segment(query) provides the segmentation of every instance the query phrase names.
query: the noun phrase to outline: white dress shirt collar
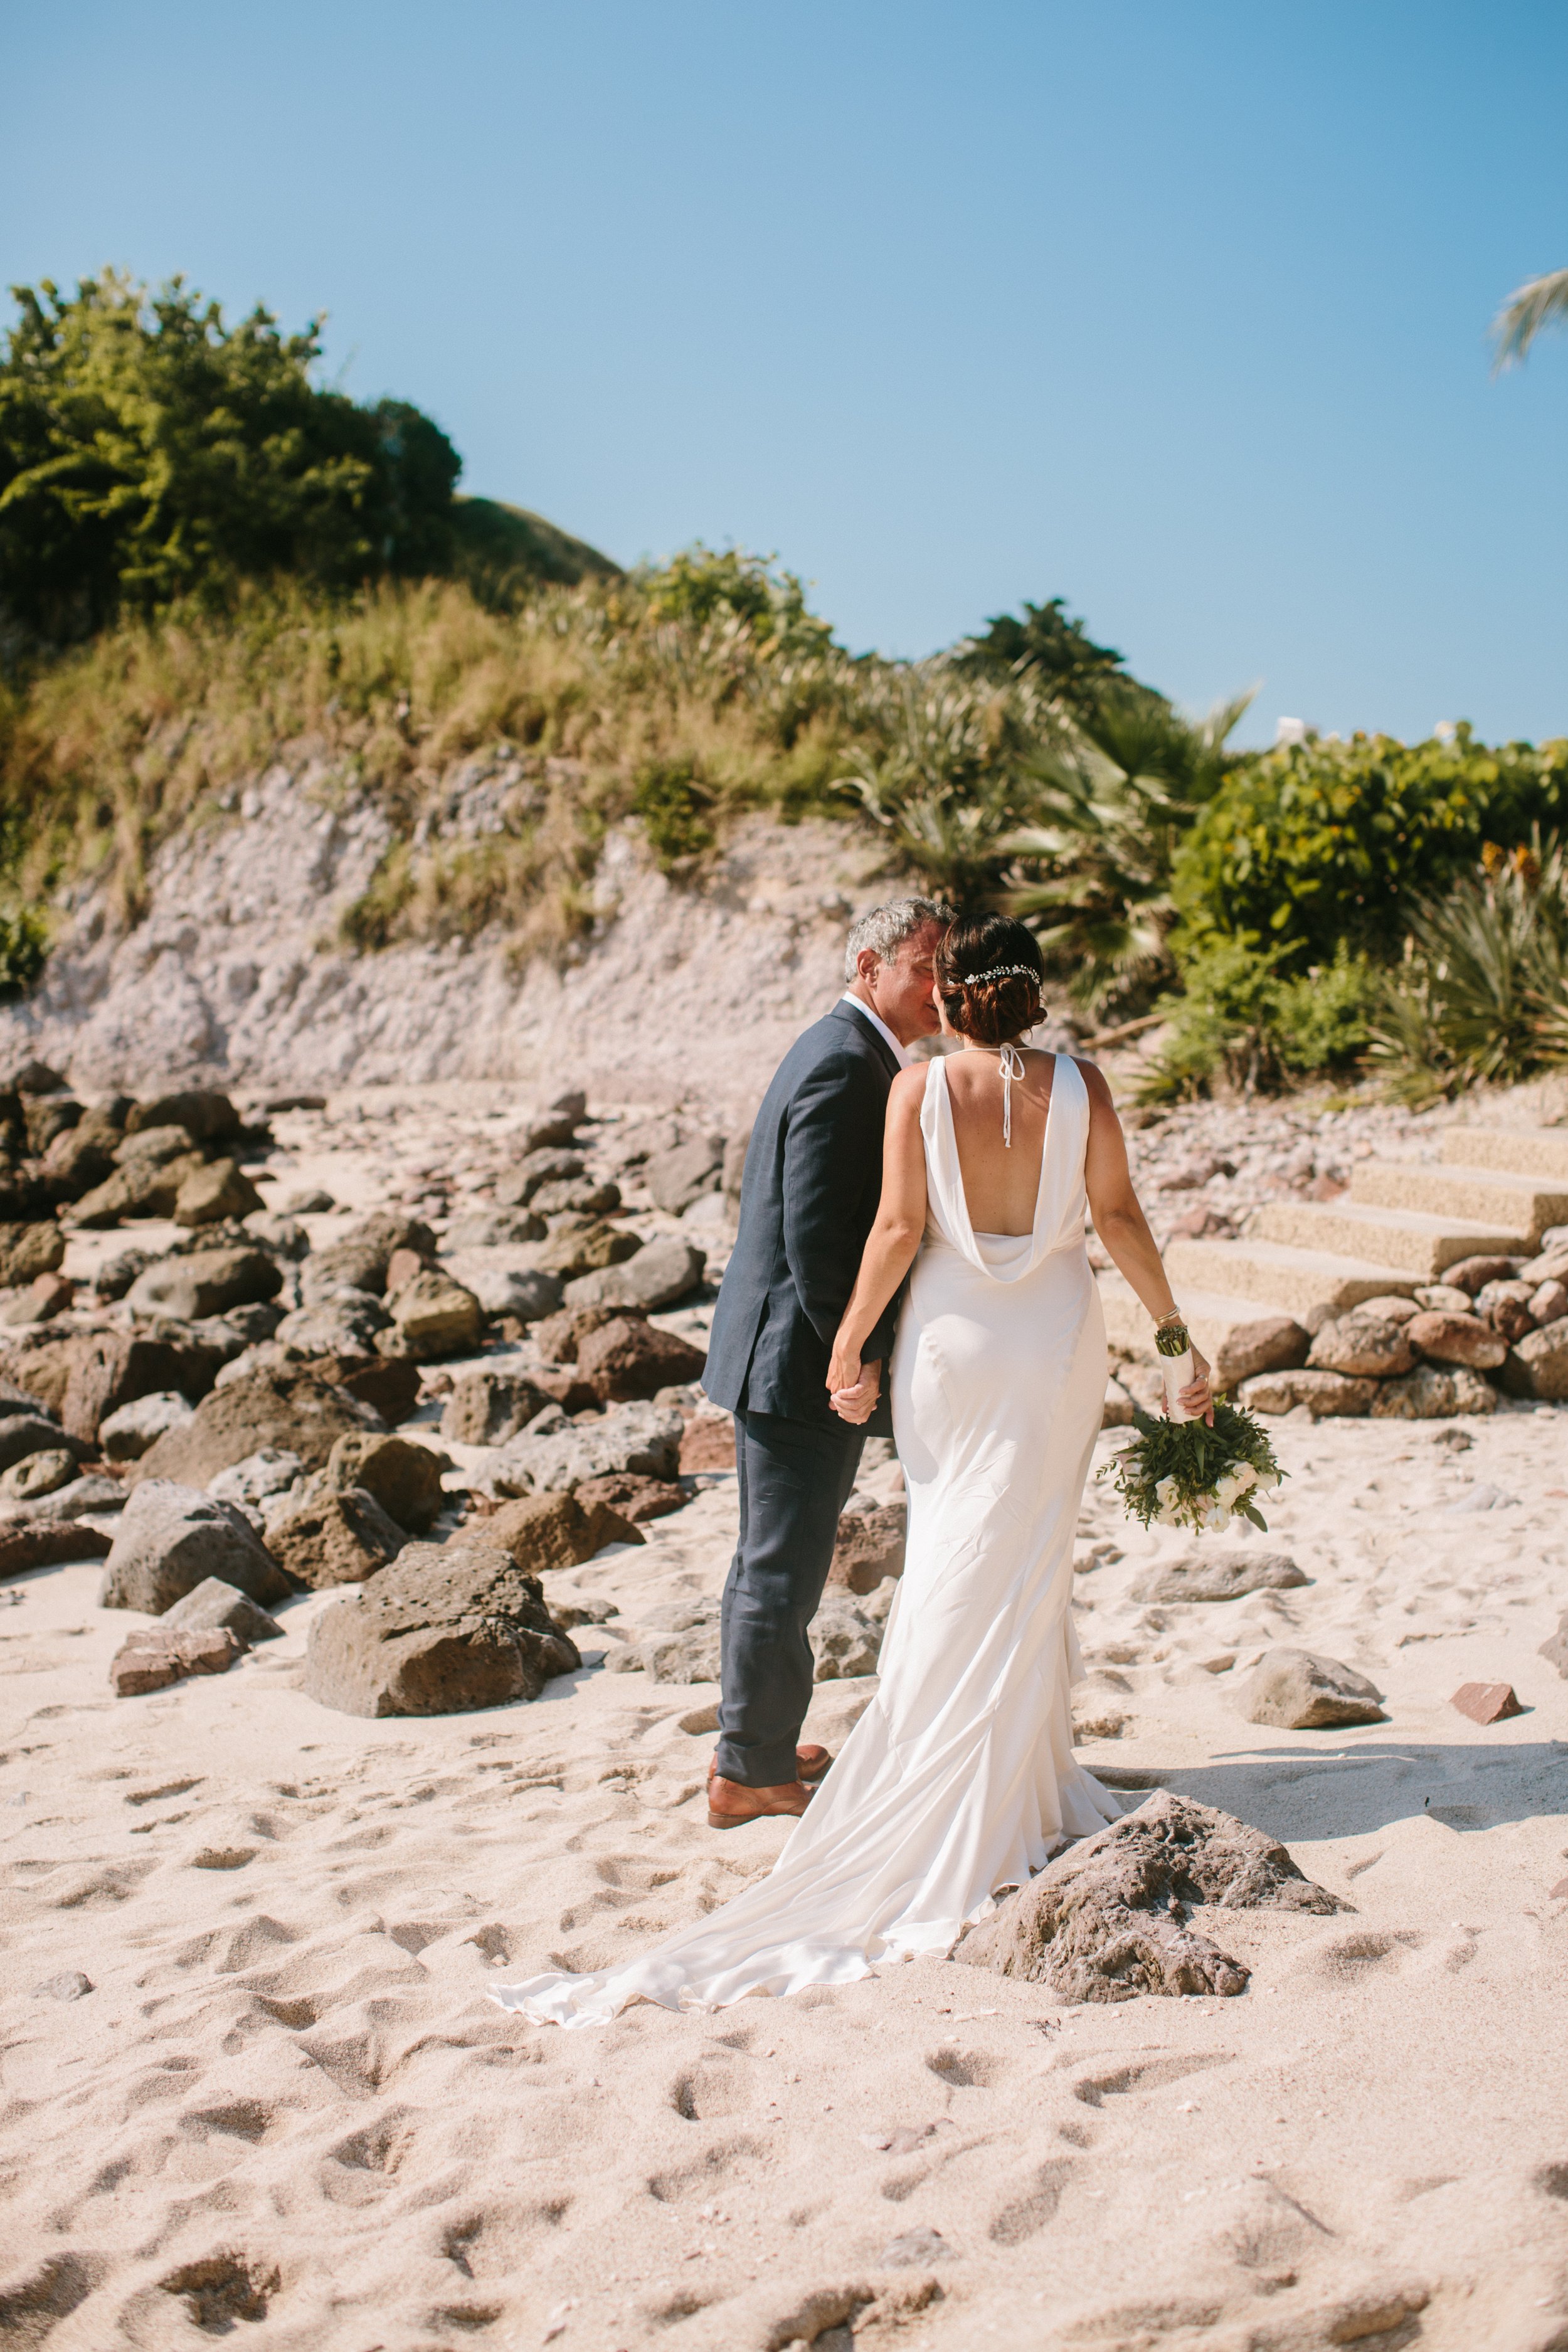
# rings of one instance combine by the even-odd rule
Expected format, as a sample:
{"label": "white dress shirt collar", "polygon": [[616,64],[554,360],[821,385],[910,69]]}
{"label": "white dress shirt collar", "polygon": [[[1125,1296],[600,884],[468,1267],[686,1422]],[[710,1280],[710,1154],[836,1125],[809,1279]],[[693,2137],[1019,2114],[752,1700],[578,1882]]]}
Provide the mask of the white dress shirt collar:
{"label": "white dress shirt collar", "polygon": [[910,1067],[911,1057],[908,1049],[901,1045],[873,1009],[851,991],[846,990],[841,1001],[851,1005],[884,1040],[894,1054],[900,1070]]}

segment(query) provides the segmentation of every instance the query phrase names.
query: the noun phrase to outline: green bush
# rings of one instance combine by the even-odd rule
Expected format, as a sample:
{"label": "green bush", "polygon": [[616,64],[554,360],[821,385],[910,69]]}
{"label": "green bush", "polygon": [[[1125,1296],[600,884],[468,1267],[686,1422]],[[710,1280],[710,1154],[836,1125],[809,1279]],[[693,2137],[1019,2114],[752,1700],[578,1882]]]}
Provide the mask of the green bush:
{"label": "green bush", "polygon": [[1461,725],[1451,742],[1432,740],[1409,747],[1386,737],[1356,736],[1347,742],[1316,740],[1250,758],[1231,773],[1188,834],[1176,856],[1172,893],[1189,947],[1223,933],[1260,944],[1300,946],[1312,962],[1329,963],[1341,945],[1385,963],[1398,957],[1415,903],[1442,891],[1493,842],[1507,850],[1529,838],[1531,826],[1568,824],[1568,741],[1488,750]]}
{"label": "green bush", "polygon": [[41,972],[49,946],[48,927],[45,917],[35,909],[24,908],[13,913],[0,913],[0,998],[9,998],[26,992],[35,984]]}
{"label": "green bush", "polygon": [[420,576],[444,571],[453,555],[452,501],[461,462],[444,433],[415,406],[389,399],[366,407],[310,381],[320,350],[320,321],[286,337],[260,307],[233,327],[175,278],[155,294],[111,271],[64,298],[52,284],[14,289],[20,315],[0,352],[0,577],[10,618],[47,642],[87,635],[121,607],[153,610],[183,593],[277,572],[338,588],[386,572]]}
{"label": "green bush", "polygon": [[1261,950],[1241,940],[1214,941],[1185,961],[1181,975],[1184,992],[1163,1000],[1172,1024],[1171,1034],[1143,1085],[1144,1100],[1165,1100],[1201,1095],[1219,1078],[1248,1091],[1275,1087],[1289,1077],[1319,1075],[1353,1066],[1367,1047],[1383,982],[1367,960],[1340,950],[1330,965],[1291,971],[1282,968],[1300,952],[1286,946]]}
{"label": "green bush", "polygon": [[638,772],[631,796],[631,811],[643,821],[646,835],[660,869],[668,875],[683,871],[714,842],[714,832],[708,819],[714,802],[689,760],[648,763]]}

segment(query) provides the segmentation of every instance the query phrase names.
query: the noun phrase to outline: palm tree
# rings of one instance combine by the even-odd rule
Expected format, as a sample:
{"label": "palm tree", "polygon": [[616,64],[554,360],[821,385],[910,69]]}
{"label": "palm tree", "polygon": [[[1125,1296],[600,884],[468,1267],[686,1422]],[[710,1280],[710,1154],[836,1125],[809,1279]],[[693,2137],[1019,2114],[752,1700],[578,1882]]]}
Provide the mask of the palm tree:
{"label": "palm tree", "polygon": [[1497,345],[1495,370],[1500,371],[1524,360],[1539,331],[1549,325],[1568,322],[1568,268],[1545,274],[1524,283],[1510,295],[1494,320],[1492,331]]}

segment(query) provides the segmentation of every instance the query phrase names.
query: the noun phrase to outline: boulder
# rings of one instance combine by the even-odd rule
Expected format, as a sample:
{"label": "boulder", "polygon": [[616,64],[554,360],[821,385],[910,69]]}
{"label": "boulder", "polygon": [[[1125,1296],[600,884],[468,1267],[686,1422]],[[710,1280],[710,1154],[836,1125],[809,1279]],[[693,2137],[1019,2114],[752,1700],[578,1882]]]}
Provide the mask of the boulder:
{"label": "boulder", "polygon": [[1475,1314],[1510,1344],[1535,1328],[1537,1319],[1531,1307],[1535,1286],[1516,1279],[1488,1284],[1476,1295]]}
{"label": "boulder", "polygon": [[715,1134],[695,1138],[649,1157],[643,1170],[644,1181],[657,1207],[673,1215],[680,1215],[700,1194],[719,1189],[724,1157],[724,1139]]}
{"label": "boulder", "polygon": [[535,1698],[550,1678],[579,1668],[580,1653],[550,1616],[539,1581],[521,1570],[502,1548],[479,1539],[460,1539],[444,1547],[413,1545],[363,1593],[322,1612],[311,1627],[303,1688],[321,1704],[361,1717],[418,1716],[470,1710]]}
{"label": "boulder", "polygon": [[114,1301],[125,1297],[139,1275],[148,1266],[157,1262],[159,1254],[143,1248],[133,1247],[120,1252],[99,1266],[92,1282],[92,1286],[100,1301]]}
{"label": "boulder", "polygon": [[1101,1429],[1131,1426],[1134,1420],[1134,1405],[1132,1397],[1117,1379],[1110,1377],[1107,1381],[1101,1413]]}
{"label": "boulder", "polygon": [[456,1252],[526,1244],[544,1239],[547,1230],[543,1216],[522,1208],[500,1208],[466,1213],[451,1220],[442,1243],[443,1254],[448,1257]]}
{"label": "boulder", "polygon": [[253,1182],[235,1160],[225,1158],[211,1162],[185,1175],[176,1196],[174,1213],[176,1223],[192,1228],[205,1226],[224,1219],[242,1219],[264,1208],[262,1198]]}
{"label": "boulder", "polygon": [[619,1208],[623,1201],[619,1186],[610,1180],[599,1181],[584,1176],[573,1179],[552,1181],[541,1186],[532,1196],[531,1207],[539,1215],[548,1218],[570,1213],[598,1219]]}
{"label": "boulder", "polygon": [[1291,1318],[1283,1314],[1265,1316],[1231,1327],[1216,1349],[1213,1369],[1215,1385],[1228,1391],[1244,1381],[1263,1372],[1299,1368],[1306,1363],[1310,1342],[1304,1328]]}
{"label": "boulder", "polygon": [[314,1252],[302,1263],[300,1286],[301,1307],[308,1308],[328,1304],[342,1292],[378,1298],[384,1288],[386,1268],[391,1254],[372,1244],[343,1241]]}
{"label": "boulder", "polygon": [[1463,1366],[1442,1368],[1423,1364],[1405,1378],[1382,1383],[1371,1409],[1373,1417],[1411,1419],[1443,1418],[1466,1413],[1492,1413],[1498,1409],[1498,1392],[1481,1374]]}
{"label": "boulder", "polygon": [[640,1307],[646,1312],[656,1312],[673,1306],[703,1280],[705,1253],[679,1236],[661,1236],[647,1244],[631,1262],[609,1266],[568,1282],[564,1295],[564,1306],[574,1309],[591,1307]]}
{"label": "boulder", "polygon": [[131,1107],[125,1118],[127,1134],[174,1125],[180,1126],[192,1139],[202,1143],[225,1140],[240,1133],[240,1115],[227,1095],[216,1089],[187,1089],[173,1091]]}
{"label": "boulder", "polygon": [[1414,1294],[1414,1301],[1417,1311],[1464,1314],[1470,1312],[1473,1303],[1470,1294],[1449,1284],[1440,1283],[1417,1286]]}
{"label": "boulder", "polygon": [[1068,1848],[963,1938],[952,1956],[960,1963],[1047,1985],[1054,1998],[1067,2001],[1121,2001],[1143,1995],[1240,1994],[1250,1971],[1188,1925],[1189,1912],[1203,1906],[1233,1910],[1266,1908],[1331,1916],[1343,1907],[1334,1896],[1305,1877],[1284,1847],[1263,1832],[1214,1809],[1161,1789],[1118,1822]]}
{"label": "boulder", "polygon": [[1322,1325],[1312,1340],[1307,1364],[1311,1368],[1359,1378],[1385,1378],[1408,1373],[1415,1360],[1408,1332],[1413,1326],[1371,1318],[1358,1311]]}
{"label": "boulder", "polygon": [[73,1439],[53,1421],[36,1413],[10,1412],[0,1414],[0,1469],[9,1470],[13,1465],[40,1453],[62,1450],[81,1456],[91,1450],[88,1445]]}
{"label": "boulder", "polygon": [[116,1331],[79,1334],[68,1343],[63,1360],[64,1377],[59,1405],[61,1421],[74,1437],[89,1444],[99,1441],[103,1421],[126,1406],[149,1396],[176,1392],[194,1404],[210,1391],[220,1360],[216,1349],[203,1345],[201,1336],[178,1326],[160,1326],[158,1337]]}
{"label": "boulder", "polygon": [[396,1359],[374,1358],[362,1361],[340,1356],[330,1362],[321,1362],[314,1368],[343,1390],[348,1396],[370,1408],[379,1421],[392,1427],[407,1419],[416,1409],[420,1390],[417,1366]]}
{"label": "boulder", "polygon": [[117,1478],[100,1474],[81,1474],[65,1485],[10,1504],[4,1513],[5,1525],[15,1528],[17,1524],[58,1526],[74,1523],[88,1514],[100,1515],[120,1510],[125,1500],[125,1488]]}
{"label": "boulder", "polygon": [[653,1682],[683,1684],[721,1681],[721,1611],[718,1600],[659,1604],[647,1613],[638,1628],[641,1639],[613,1662],[618,1671],[643,1669]]}
{"label": "boulder", "polygon": [[199,1251],[159,1260],[136,1277],[128,1296],[132,1312],[144,1315],[159,1311],[186,1321],[219,1315],[235,1307],[273,1299],[281,1286],[281,1276],[274,1257],[260,1249],[225,1248]]}
{"label": "boulder", "polygon": [[564,1364],[576,1362],[579,1347],[585,1337],[606,1325],[647,1311],[605,1305],[563,1309],[542,1320],[531,1337],[542,1353],[551,1361]]}
{"label": "boulder", "polygon": [[699,1380],[706,1364],[706,1351],[639,1317],[614,1318],[582,1337],[576,1357],[578,1371],[603,1403],[652,1398],[660,1389]]}
{"label": "boulder", "polygon": [[585,1506],[574,1496],[557,1493],[527,1496],[506,1504],[481,1525],[482,1540],[500,1544],[519,1566],[533,1576],[582,1564],[611,1542],[642,1545],[647,1541],[640,1529],[606,1504],[598,1501]]}
{"label": "boulder", "polygon": [[474,1294],[487,1316],[511,1316],[523,1324],[534,1323],[554,1312],[560,1306],[563,1286],[561,1276],[540,1270],[533,1262],[536,1252],[530,1244],[449,1249],[441,1261],[447,1274]]}
{"label": "boulder", "polygon": [[1500,1366],[1508,1351],[1508,1341],[1476,1315],[1422,1311],[1405,1327],[1407,1339],[1426,1360],[1446,1365],[1463,1365],[1481,1370]]}
{"label": "boulder", "polygon": [[174,1479],[203,1486],[219,1472],[268,1446],[297,1454],[309,1470],[323,1466],[337,1438],[348,1433],[378,1427],[381,1419],[369,1406],[309,1371],[280,1370],[251,1372],[215,1389],[198,1404],[191,1423],[163,1434],[132,1468],[131,1478]]}
{"label": "boulder", "polygon": [[685,1421],[678,1410],[634,1402],[607,1412],[597,1423],[573,1426],[552,1435],[521,1433],[499,1451],[491,1474],[499,1492],[571,1492],[585,1479],[628,1471],[664,1480],[675,1476]]}
{"label": "boulder", "polygon": [[1343,1663],[1289,1646],[1268,1652],[1241,1690],[1241,1706],[1248,1722],[1292,1729],[1328,1727],[1387,1720],[1380,1703],[1382,1695],[1369,1679]]}
{"label": "boulder", "polygon": [[371,1354],[379,1335],[392,1327],[392,1319],[379,1296],[344,1286],[327,1298],[294,1310],[281,1319],[273,1335],[279,1344],[310,1357]]}
{"label": "boulder", "polygon": [[1539,1255],[1520,1266],[1518,1270],[1520,1277],[1536,1285],[1553,1280],[1568,1285],[1568,1244],[1554,1242],[1548,1235]]}
{"label": "boulder", "polygon": [[65,1235],[57,1223],[0,1223],[0,1287],[18,1287],[29,1283],[38,1275],[58,1270],[65,1255]]}
{"label": "boulder", "polygon": [[563,1146],[544,1145],[526,1153],[517,1165],[500,1179],[495,1191],[498,1207],[519,1208],[529,1204],[537,1192],[548,1182],[574,1180],[584,1173],[584,1162],[580,1154]]}
{"label": "boulder", "polygon": [[169,1629],[163,1625],[137,1629],[127,1637],[110,1664],[110,1680],[116,1696],[147,1695],[189,1676],[224,1672],[244,1654],[248,1644],[230,1627]]}
{"label": "boulder", "polygon": [[721,1170],[721,1188],[727,1200],[738,1206],[742,1189],[745,1166],[752,1130],[748,1127],[730,1138],[726,1142]]}
{"label": "boulder", "polygon": [[842,1590],[826,1591],[807,1633],[814,1657],[814,1683],[875,1674],[883,1635],[883,1624],[857,1607],[849,1595]]}
{"label": "boulder", "polygon": [[240,1339],[243,1348],[272,1339],[285,1318],[285,1309],[276,1301],[243,1306],[226,1310],[221,1320],[231,1328]]}
{"label": "boulder", "polygon": [[158,1168],[180,1160],[194,1166],[205,1164],[202,1155],[192,1150],[192,1138],[177,1124],[161,1125],[124,1135],[112,1148],[114,1165],[124,1170]]}
{"label": "boulder", "polygon": [[500,1445],[521,1431],[552,1400],[525,1371],[483,1369],[465,1372],[457,1379],[442,1410],[441,1434],[449,1443],[470,1445]]}
{"label": "boulder", "polygon": [[443,1271],[426,1269],[403,1285],[390,1302],[400,1351],[408,1360],[424,1361],[470,1351],[480,1344],[484,1315],[475,1294]]}
{"label": "boulder", "polygon": [[172,1217],[177,1203],[181,1185],[185,1176],[198,1171],[205,1165],[199,1153],[188,1153],[160,1164],[150,1156],[138,1156],[117,1169],[111,1177],[82,1195],[70,1211],[68,1223],[86,1229],[111,1227],[132,1218]]}
{"label": "boulder", "polygon": [[1226,1601],[1259,1591],[1296,1589],[1310,1581],[1289,1556],[1246,1548],[1226,1557],[1196,1552],[1162,1566],[1133,1587],[1132,1599],[1144,1605]]}
{"label": "boulder", "polygon": [[1281,1414],[1305,1403],[1315,1419],[1338,1416],[1358,1417],[1369,1413],[1379,1384],[1371,1379],[1345,1375],[1326,1370],[1306,1369],[1258,1375],[1243,1383],[1237,1401],[1247,1411]]}
{"label": "boulder", "polygon": [[1473,1298],[1488,1283],[1512,1278],[1528,1260],[1528,1253],[1521,1256],[1490,1255],[1476,1255],[1454,1263],[1443,1269],[1446,1286],[1460,1289]]}
{"label": "boulder", "polygon": [[[1390,1294],[1360,1302],[1351,1312],[1357,1316],[1399,1324],[1408,1323],[1421,1309],[1416,1298]],[[1466,1294],[1458,1294],[1462,1301]]]}
{"label": "boulder", "polygon": [[1568,1401],[1568,1316],[1562,1317],[1528,1335],[1509,1350],[1502,1370],[1502,1384],[1510,1395],[1554,1401]]}
{"label": "boulder", "polygon": [[361,1488],[330,1489],[319,1476],[303,1500],[267,1520],[267,1548],[292,1579],[312,1590],[361,1581],[383,1570],[404,1548],[408,1538],[372,1494]]}
{"label": "boulder", "polygon": [[578,1226],[574,1222],[553,1230],[544,1243],[534,1246],[537,1267],[567,1281],[616,1266],[637,1255],[644,1246],[638,1235],[627,1230],[592,1220]]}
{"label": "boulder", "polygon": [[0,1517],[0,1578],[7,1578],[47,1567],[104,1557],[111,1547],[108,1534],[69,1519],[47,1523],[29,1518]]}
{"label": "boulder", "polygon": [[308,1233],[293,1215],[262,1212],[246,1216],[244,1229],[247,1238],[277,1258],[297,1264],[310,1255],[310,1244]]}
{"label": "boulder", "polygon": [[162,1626],[176,1631],[206,1631],[228,1629],[247,1647],[281,1636],[283,1628],[243,1591],[215,1577],[209,1577],[172,1605],[160,1622]]}
{"label": "boulder", "polygon": [[445,1505],[442,1474],[453,1466],[447,1455],[423,1444],[395,1435],[358,1432],[341,1436],[334,1444],[326,1466],[326,1475],[335,1488],[366,1490],[399,1528],[419,1535],[426,1532]]}
{"label": "boulder", "polygon": [[234,1504],[258,1528],[265,1517],[264,1506],[304,1480],[306,1467],[299,1455],[280,1449],[264,1448],[221,1471],[208,1483],[207,1493],[215,1499]]}
{"label": "boulder", "polygon": [[575,1487],[575,1497],[586,1512],[603,1503],[621,1518],[637,1525],[681,1509],[690,1497],[677,1482],[622,1472],[584,1480]]}
{"label": "boulder", "polygon": [[530,1375],[545,1396],[569,1417],[599,1410],[599,1401],[588,1384],[578,1377],[574,1367],[550,1365],[534,1365]]}
{"label": "boulder", "polygon": [[264,1605],[289,1598],[292,1588],[243,1513],[233,1506],[215,1500],[192,1486],[163,1478],[150,1478],[131,1495],[109,1553],[100,1606],[137,1609],[157,1617],[208,1577],[216,1577]]}
{"label": "boulder", "polygon": [[884,1580],[901,1577],[907,1538],[907,1506],[903,1501],[881,1506],[865,1497],[851,1496],[839,1521],[826,1584],[861,1596],[872,1592]]}
{"label": "boulder", "polygon": [[1530,1306],[1532,1323],[1539,1327],[1560,1319],[1568,1315],[1568,1283],[1554,1277],[1541,1283],[1531,1295]]}
{"label": "boulder", "polygon": [[0,1474],[0,1497],[6,1502],[27,1502],[56,1493],[77,1479],[79,1466],[75,1454],[60,1445],[37,1451],[23,1457]]}
{"label": "boulder", "polygon": [[31,1157],[43,1158],[57,1137],[74,1130],[83,1117],[83,1105],[66,1091],[48,1096],[29,1097],[23,1104],[24,1122],[27,1152]]}
{"label": "boulder", "polygon": [[183,1426],[194,1417],[194,1408],[184,1396],[173,1390],[142,1396],[105,1416],[99,1428],[99,1443],[105,1458],[111,1462],[138,1460],[164,1432]]}

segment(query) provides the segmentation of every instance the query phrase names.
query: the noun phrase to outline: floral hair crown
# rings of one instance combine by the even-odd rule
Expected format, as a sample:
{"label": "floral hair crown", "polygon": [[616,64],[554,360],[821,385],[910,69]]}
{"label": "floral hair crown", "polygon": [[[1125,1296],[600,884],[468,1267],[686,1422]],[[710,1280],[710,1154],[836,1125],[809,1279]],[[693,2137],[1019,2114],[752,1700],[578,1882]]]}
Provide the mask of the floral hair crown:
{"label": "floral hair crown", "polygon": [[966,986],[975,985],[984,981],[995,980],[1010,977],[1021,977],[1033,982],[1037,989],[1041,984],[1041,975],[1032,968],[1014,965],[990,967],[977,973],[960,977],[960,984]]}

